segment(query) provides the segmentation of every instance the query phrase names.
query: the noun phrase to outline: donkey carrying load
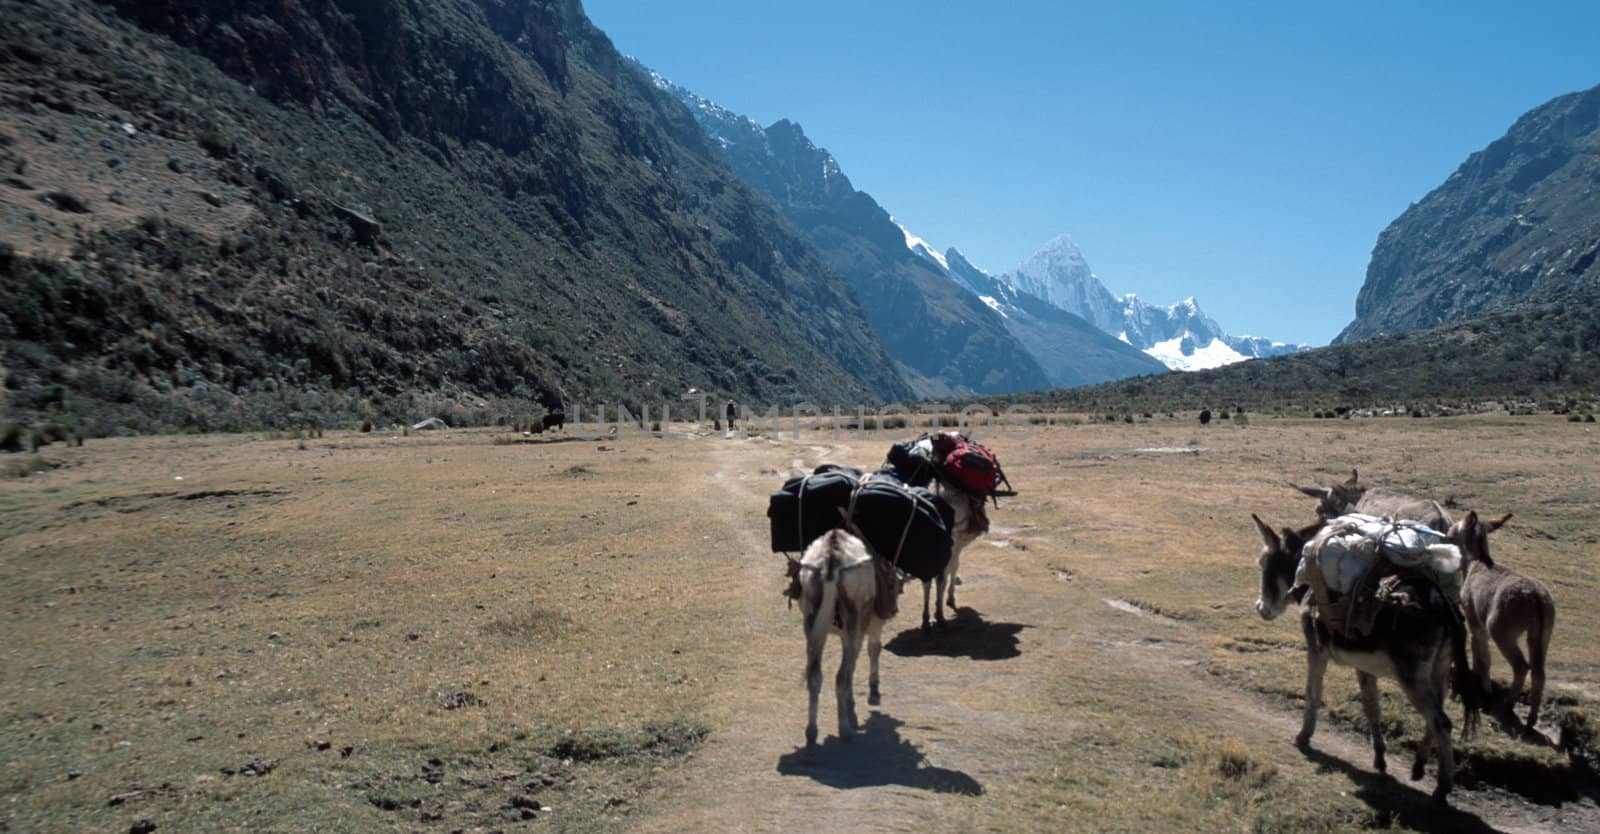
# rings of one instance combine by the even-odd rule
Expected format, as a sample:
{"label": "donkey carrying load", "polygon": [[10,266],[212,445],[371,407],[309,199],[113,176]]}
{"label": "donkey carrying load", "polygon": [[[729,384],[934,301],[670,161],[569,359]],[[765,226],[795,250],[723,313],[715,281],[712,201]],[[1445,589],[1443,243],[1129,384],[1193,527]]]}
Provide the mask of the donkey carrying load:
{"label": "donkey carrying load", "polygon": [[1377,678],[1392,677],[1425,719],[1427,729],[1411,771],[1413,780],[1422,778],[1430,745],[1437,749],[1439,764],[1435,801],[1443,803],[1453,784],[1454,766],[1450,721],[1444,707],[1453,663],[1456,689],[1467,707],[1469,724],[1475,717],[1479,697],[1467,669],[1465,629],[1452,601],[1441,592],[1436,576],[1449,565],[1451,546],[1406,540],[1402,545],[1424,569],[1397,567],[1389,558],[1369,559],[1365,570],[1358,569],[1365,551],[1381,552],[1388,534],[1380,533],[1375,545],[1366,545],[1362,528],[1384,520],[1367,517],[1339,518],[1298,530],[1276,531],[1253,515],[1263,543],[1258,560],[1261,571],[1260,595],[1254,607],[1262,618],[1270,621],[1284,612],[1292,600],[1299,603],[1308,664],[1303,724],[1295,743],[1305,749],[1315,731],[1324,675],[1330,661],[1355,668],[1374,750],[1374,768],[1386,772],[1385,744],[1381,733]]}
{"label": "donkey carrying load", "polygon": [[[886,589],[882,577],[882,560],[875,557],[860,536],[834,528],[812,541],[795,567],[807,645],[806,678],[809,698],[806,740],[808,749],[816,747],[818,705],[822,675],[822,655],[829,632],[840,633],[842,656],[836,680],[839,737],[846,742],[858,728],[853,691],[853,673],[864,637],[869,638],[869,704],[879,703],[879,662],[883,622],[893,615],[893,599],[882,599]],[[898,588],[890,584],[889,590],[896,593]]]}
{"label": "donkey carrying load", "polygon": [[[1549,591],[1538,581],[1496,563],[1489,554],[1487,536],[1511,518],[1510,513],[1495,522],[1480,522],[1475,511],[1462,521],[1454,523],[1439,502],[1361,484],[1357,470],[1346,482],[1323,488],[1294,487],[1319,501],[1317,512],[1325,520],[1351,511],[1419,522],[1437,531],[1448,531],[1448,538],[1461,550],[1463,558],[1462,608],[1470,631],[1473,665],[1481,693],[1486,697],[1491,691],[1489,640],[1493,641],[1513,669],[1513,682],[1503,705],[1511,715],[1529,671],[1532,675],[1528,728],[1535,727],[1542,702],[1546,659],[1555,619],[1555,607]],[[1525,657],[1517,641],[1526,635],[1528,651]]]}

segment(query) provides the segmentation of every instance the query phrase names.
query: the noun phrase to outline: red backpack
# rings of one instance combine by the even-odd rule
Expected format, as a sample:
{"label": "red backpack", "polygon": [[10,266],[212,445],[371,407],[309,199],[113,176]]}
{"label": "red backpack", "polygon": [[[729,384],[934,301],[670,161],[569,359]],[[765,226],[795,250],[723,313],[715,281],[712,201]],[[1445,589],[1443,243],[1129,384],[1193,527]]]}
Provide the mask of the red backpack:
{"label": "red backpack", "polygon": [[1002,476],[997,459],[991,451],[957,432],[943,432],[931,438],[936,459],[941,461],[945,479],[967,492],[978,495],[989,495],[994,491]]}

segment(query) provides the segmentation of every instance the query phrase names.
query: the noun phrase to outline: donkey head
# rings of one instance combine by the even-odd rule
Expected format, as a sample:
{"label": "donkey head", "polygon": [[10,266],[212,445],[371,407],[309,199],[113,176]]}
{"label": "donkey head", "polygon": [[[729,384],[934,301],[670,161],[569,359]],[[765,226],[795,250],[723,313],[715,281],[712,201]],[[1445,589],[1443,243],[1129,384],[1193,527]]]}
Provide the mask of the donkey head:
{"label": "donkey head", "polygon": [[1256,516],[1252,515],[1264,545],[1257,559],[1261,570],[1260,593],[1254,608],[1263,619],[1272,620],[1284,612],[1292,599],[1295,574],[1299,564],[1301,548],[1321,525],[1316,525],[1297,531],[1285,527],[1278,533]]}
{"label": "donkey head", "polygon": [[971,494],[957,488],[948,486],[942,481],[936,481],[936,493],[950,504],[954,511],[953,539],[956,552],[960,552],[966,546],[988,531],[990,526],[987,510],[987,497]]}
{"label": "donkey head", "polygon": [[1324,519],[1330,519],[1352,512],[1366,490],[1366,486],[1359,483],[1357,470],[1352,469],[1351,477],[1342,484],[1336,484],[1329,487],[1303,487],[1289,484],[1299,491],[1318,500],[1317,514]]}
{"label": "donkey head", "polygon": [[1502,527],[1514,514],[1508,513],[1497,521],[1485,522],[1479,520],[1476,511],[1470,511],[1467,516],[1451,525],[1448,534],[1449,540],[1462,550],[1463,559],[1479,562],[1486,566],[1493,567],[1495,563],[1489,553],[1488,534]]}

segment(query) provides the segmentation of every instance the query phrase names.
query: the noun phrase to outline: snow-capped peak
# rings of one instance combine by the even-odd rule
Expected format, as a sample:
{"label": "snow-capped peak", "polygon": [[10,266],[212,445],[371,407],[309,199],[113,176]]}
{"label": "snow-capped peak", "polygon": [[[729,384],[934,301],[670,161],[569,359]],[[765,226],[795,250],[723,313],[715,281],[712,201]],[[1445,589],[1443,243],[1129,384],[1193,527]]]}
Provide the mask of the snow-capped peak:
{"label": "snow-capped peak", "polygon": [[949,272],[949,267],[946,257],[921,237],[917,236],[891,216],[890,220],[902,231],[907,248],[911,251],[938,264],[942,270]]}

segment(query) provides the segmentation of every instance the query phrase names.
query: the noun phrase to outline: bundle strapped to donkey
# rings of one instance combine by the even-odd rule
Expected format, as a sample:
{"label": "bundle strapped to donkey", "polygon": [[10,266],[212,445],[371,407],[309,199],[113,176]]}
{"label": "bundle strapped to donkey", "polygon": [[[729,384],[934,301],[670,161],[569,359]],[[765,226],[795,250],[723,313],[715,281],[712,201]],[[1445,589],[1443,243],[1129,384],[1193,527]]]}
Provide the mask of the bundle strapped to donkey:
{"label": "bundle strapped to donkey", "polygon": [[1335,631],[1348,636],[1369,635],[1386,606],[1412,606],[1426,608],[1442,603],[1459,618],[1462,558],[1459,549],[1447,542],[1444,535],[1416,522],[1392,520],[1351,513],[1332,520],[1304,546],[1294,583],[1310,589],[1310,599],[1305,601],[1313,616]]}
{"label": "bundle strapped to donkey", "polygon": [[[917,486],[926,486],[935,478],[968,494],[995,498],[1015,495],[995,455],[989,450],[961,432],[948,431],[935,434],[924,434],[915,440],[893,444],[889,449],[885,467],[906,483]],[[1006,490],[999,489],[1000,483],[1006,483]]]}
{"label": "bundle strapped to donkey", "polygon": [[868,546],[896,569],[919,579],[928,580],[941,574],[951,557],[954,510],[943,499],[924,487],[908,485],[887,472],[865,474],[844,467],[826,466],[811,474],[790,479],[770,497],[768,510],[771,532],[771,547],[774,552],[799,552],[824,532],[845,525],[839,512],[842,508],[854,522]]}

